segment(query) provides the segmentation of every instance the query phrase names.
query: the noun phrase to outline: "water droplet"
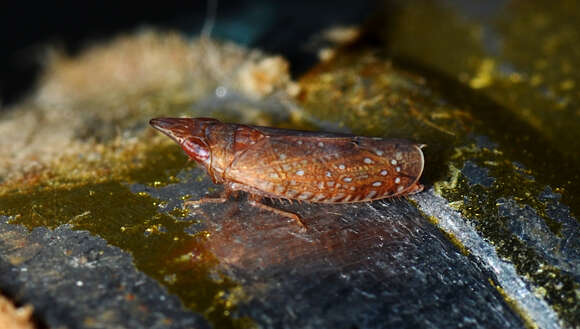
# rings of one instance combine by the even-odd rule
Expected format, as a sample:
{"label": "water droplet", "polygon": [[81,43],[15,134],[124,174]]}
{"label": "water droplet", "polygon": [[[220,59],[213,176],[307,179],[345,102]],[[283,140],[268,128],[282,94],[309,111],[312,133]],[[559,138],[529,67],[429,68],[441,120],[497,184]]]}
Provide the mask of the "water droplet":
{"label": "water droplet", "polygon": [[222,98],[226,96],[227,94],[227,88],[223,86],[218,86],[215,90],[215,94],[218,98]]}

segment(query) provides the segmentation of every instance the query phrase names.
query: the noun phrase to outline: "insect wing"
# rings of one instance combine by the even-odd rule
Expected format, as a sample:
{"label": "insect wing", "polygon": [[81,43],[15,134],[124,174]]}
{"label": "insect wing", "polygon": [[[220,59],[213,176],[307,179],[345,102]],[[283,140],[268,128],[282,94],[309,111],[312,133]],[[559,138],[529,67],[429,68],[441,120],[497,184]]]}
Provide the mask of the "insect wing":
{"label": "insect wing", "polygon": [[396,140],[375,139],[363,137],[331,137],[285,136],[281,134],[264,138],[241,153],[237,154],[226,173],[227,179],[264,192],[265,196],[331,203],[365,201],[403,194],[415,184],[420,176],[423,168],[423,156],[419,147],[406,141]]}

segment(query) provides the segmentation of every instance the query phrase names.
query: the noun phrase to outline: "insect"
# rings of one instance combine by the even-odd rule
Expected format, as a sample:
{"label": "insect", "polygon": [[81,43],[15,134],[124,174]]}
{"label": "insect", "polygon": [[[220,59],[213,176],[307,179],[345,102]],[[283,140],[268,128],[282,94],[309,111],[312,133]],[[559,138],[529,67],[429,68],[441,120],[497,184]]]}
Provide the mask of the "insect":
{"label": "insect", "polygon": [[262,204],[261,198],[286,199],[322,203],[344,203],[363,202],[420,192],[424,188],[418,181],[424,168],[423,145],[400,139],[373,138],[340,134],[281,129],[266,127],[225,123],[209,118],[156,118],[149,121],[151,125],[177,142],[189,157],[204,166],[214,183],[226,185],[221,198],[203,198],[197,201],[187,201],[189,205],[210,202],[225,202],[232,191],[244,191],[249,193],[249,204],[291,218],[304,227],[304,223],[298,215]]}

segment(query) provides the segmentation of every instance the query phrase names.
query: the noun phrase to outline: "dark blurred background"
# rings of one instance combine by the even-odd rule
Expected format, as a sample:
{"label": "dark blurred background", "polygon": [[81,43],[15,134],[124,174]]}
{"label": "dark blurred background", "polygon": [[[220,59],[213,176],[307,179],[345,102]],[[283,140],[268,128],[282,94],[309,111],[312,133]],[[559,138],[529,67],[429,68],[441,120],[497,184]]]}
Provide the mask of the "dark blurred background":
{"label": "dark blurred background", "polygon": [[130,33],[142,28],[178,30],[189,36],[197,36],[210,23],[211,13],[216,12],[211,37],[228,40],[248,46],[283,55],[290,61],[293,74],[299,74],[316,62],[316,53],[307,46],[308,41],[321,30],[330,26],[361,24],[372,12],[376,2],[370,0],[356,1],[337,0],[329,1],[306,1],[225,0],[217,1],[206,1],[141,3],[137,4],[105,2],[86,2],[68,1],[60,3],[44,2],[10,1],[0,4],[0,84],[0,110],[22,99],[34,86],[41,68],[43,51],[48,46],[55,46],[73,56],[86,46],[101,41],[105,41],[121,33]]}

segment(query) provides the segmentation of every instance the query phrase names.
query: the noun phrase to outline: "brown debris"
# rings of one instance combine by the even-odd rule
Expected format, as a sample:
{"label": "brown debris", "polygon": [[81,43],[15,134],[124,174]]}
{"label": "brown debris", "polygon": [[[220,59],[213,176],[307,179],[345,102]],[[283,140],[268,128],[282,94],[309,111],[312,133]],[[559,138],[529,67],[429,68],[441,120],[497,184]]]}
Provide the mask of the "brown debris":
{"label": "brown debris", "polygon": [[[288,63],[280,57],[268,57],[258,51],[249,50],[230,43],[220,43],[207,39],[188,40],[179,34],[145,31],[131,35],[121,36],[109,42],[92,46],[76,57],[71,57],[54,50],[47,56],[44,73],[38,88],[28,99],[0,113],[0,136],[9,136],[0,140],[0,183],[28,180],[41,174],[58,163],[75,167],[58,169],[73,175],[86,176],[83,168],[74,161],[96,163],[104,161],[102,149],[106,152],[120,153],[125,148],[134,148],[134,143],[139,143],[149,118],[162,115],[191,115],[191,105],[201,98],[213,94],[217,87],[222,86],[252,98],[259,98],[292,85],[288,71]],[[64,163],[58,159],[64,158],[71,160]]]}
{"label": "brown debris", "polygon": [[33,322],[32,318],[33,308],[31,305],[27,305],[20,307],[15,307],[12,302],[5,298],[4,296],[0,295],[0,328],[5,329],[32,329],[36,328]]}

